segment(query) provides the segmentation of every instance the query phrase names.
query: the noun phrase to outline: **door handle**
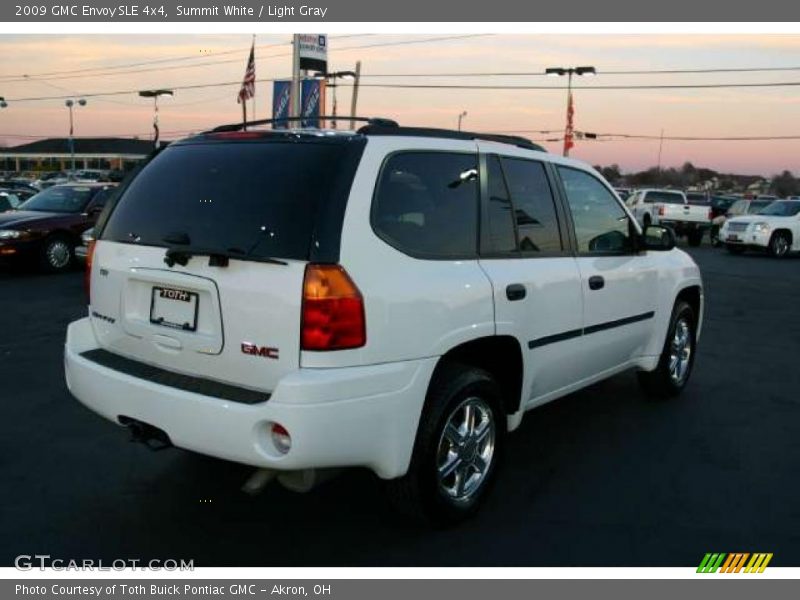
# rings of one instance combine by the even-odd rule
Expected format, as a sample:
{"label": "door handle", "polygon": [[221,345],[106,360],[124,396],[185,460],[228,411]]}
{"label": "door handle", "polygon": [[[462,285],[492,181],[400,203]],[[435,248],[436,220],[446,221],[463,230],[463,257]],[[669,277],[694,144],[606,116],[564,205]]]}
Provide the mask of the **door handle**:
{"label": "door handle", "polygon": [[603,288],[605,284],[605,279],[601,276],[596,275],[589,278],[588,282],[590,290],[598,290]]}
{"label": "door handle", "polygon": [[515,301],[524,299],[526,295],[526,287],[522,284],[517,283],[515,284],[511,284],[506,287],[506,296],[509,301]]}

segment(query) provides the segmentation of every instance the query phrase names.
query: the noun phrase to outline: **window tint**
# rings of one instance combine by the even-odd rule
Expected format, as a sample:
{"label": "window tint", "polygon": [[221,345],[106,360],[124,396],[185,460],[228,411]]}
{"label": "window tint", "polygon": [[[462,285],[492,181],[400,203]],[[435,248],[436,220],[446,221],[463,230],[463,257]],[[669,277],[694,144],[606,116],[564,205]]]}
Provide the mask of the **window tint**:
{"label": "window tint", "polygon": [[682,194],[673,192],[661,191],[651,191],[647,193],[646,202],[650,203],[654,202],[658,203],[675,204],[684,204],[684,198]]}
{"label": "window tint", "polygon": [[758,213],[772,203],[769,201],[755,201],[751,202],[747,210],[748,214],[754,214]]}
{"label": "window tint", "polygon": [[145,166],[122,193],[103,230],[102,239],[166,247],[165,236],[186,234],[192,246],[256,256],[307,260],[310,256],[314,232],[327,225],[318,218],[325,203],[329,204],[346,178],[348,190],[354,169],[347,157],[349,150],[342,142],[221,142],[171,145]]}
{"label": "window tint", "polygon": [[430,152],[403,152],[391,156],[385,163],[377,188],[373,209],[373,223],[376,230],[388,243],[409,254],[437,258],[474,256],[477,250],[478,174],[476,155],[466,154]]}
{"label": "window tint", "polygon": [[512,201],[514,205],[520,252],[556,252],[562,249],[560,235],[553,197],[543,163],[534,161],[503,158],[502,162]]}
{"label": "window tint", "polygon": [[489,252],[502,253],[513,252],[517,250],[517,242],[513,219],[513,208],[505,182],[498,156],[489,156],[488,161],[488,198],[486,231],[488,248]]}
{"label": "window tint", "polygon": [[631,249],[631,244],[628,217],[614,196],[598,179],[583,171],[561,166],[558,168],[566,193],[575,229],[579,253],[615,253],[626,252]]}

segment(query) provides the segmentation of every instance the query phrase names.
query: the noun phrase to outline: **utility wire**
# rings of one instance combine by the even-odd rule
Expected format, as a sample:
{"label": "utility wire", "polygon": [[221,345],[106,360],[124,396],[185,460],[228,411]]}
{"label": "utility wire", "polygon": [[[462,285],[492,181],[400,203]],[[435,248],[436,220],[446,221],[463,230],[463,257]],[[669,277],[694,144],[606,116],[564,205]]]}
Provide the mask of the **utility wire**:
{"label": "utility wire", "polygon": [[[157,71],[177,70],[204,67],[241,62],[240,58],[236,58],[185,65],[173,65],[149,68],[133,69],[124,69],[120,67],[114,67],[69,71],[22,75],[18,75],[4,79],[0,75],[0,83],[13,83],[44,78],[50,80],[79,79],[125,75]],[[359,49],[368,49],[381,47],[431,43],[492,35],[490,34],[470,34],[468,35],[445,36],[415,40],[408,40],[331,48],[330,53],[348,50]],[[260,55],[256,58],[264,59],[290,56],[292,52],[284,52],[276,54]],[[163,62],[204,58],[209,55],[194,57],[186,57],[179,59],[164,59]],[[287,43],[260,46],[260,48],[277,47],[284,47]],[[242,52],[241,50],[218,52],[217,55]],[[151,63],[145,62],[143,63],[129,63],[135,66]],[[334,39],[341,39],[345,35]],[[354,35],[346,37],[358,37]]]}

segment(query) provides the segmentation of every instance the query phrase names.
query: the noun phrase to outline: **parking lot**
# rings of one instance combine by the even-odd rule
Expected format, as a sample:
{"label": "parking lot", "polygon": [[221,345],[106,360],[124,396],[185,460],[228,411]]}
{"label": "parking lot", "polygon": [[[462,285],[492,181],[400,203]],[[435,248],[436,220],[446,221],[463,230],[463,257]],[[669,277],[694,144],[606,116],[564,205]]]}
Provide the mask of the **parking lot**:
{"label": "parking lot", "polygon": [[431,531],[408,525],[389,508],[378,481],[365,471],[350,471],[306,495],[297,495],[276,485],[254,498],[238,491],[249,473],[247,468],[177,450],[155,452],[127,441],[127,433],[88,411],[70,397],[63,382],[62,347],[66,324],[85,313],[81,274],[43,275],[0,271],[0,415],[5,433],[0,437],[0,478],[2,482],[0,564],[11,565],[18,554],[46,554],[62,558],[193,558],[196,566],[350,565],[423,566],[688,566],[698,564],[705,552],[774,552],[773,565],[797,565],[800,555],[800,258],[777,260],[754,254],[735,256],[706,246],[690,250],[703,271],[706,291],[705,325],[693,377],[683,397],[671,402],[649,402],[640,395],[634,374],[624,374],[528,413],[519,431],[510,438],[507,460],[493,495],[477,518],[453,530]]}

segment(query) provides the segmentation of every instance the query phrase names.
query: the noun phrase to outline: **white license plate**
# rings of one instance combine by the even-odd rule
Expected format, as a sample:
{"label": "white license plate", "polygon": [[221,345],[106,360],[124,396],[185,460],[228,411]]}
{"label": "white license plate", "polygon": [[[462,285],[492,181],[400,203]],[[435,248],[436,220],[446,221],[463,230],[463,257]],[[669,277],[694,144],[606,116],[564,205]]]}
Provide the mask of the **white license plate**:
{"label": "white license plate", "polygon": [[199,297],[197,293],[178,289],[161,287],[153,287],[150,314],[150,323],[186,331],[196,331],[197,327],[198,301]]}

